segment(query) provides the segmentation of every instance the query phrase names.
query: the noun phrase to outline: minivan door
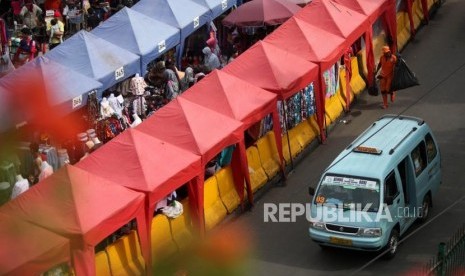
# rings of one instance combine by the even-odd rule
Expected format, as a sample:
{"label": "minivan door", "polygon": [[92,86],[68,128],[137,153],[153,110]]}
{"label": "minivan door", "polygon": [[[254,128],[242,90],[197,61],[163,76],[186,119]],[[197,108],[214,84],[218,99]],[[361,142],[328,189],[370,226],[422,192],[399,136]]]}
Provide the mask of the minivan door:
{"label": "minivan door", "polygon": [[411,167],[408,156],[397,165],[397,172],[399,177],[399,181],[403,192],[404,203],[404,207],[397,210],[397,215],[402,224],[406,228],[414,222],[417,215],[415,205],[416,207],[416,192],[415,177],[413,173],[413,169]]}
{"label": "minivan door", "polygon": [[399,219],[402,218],[398,216],[398,210],[404,208],[405,206],[404,198],[402,188],[400,184],[400,177],[396,174],[396,170],[392,170],[385,179],[384,184],[384,203],[386,204],[392,218],[394,225],[398,220],[401,227],[401,233],[405,222]]}

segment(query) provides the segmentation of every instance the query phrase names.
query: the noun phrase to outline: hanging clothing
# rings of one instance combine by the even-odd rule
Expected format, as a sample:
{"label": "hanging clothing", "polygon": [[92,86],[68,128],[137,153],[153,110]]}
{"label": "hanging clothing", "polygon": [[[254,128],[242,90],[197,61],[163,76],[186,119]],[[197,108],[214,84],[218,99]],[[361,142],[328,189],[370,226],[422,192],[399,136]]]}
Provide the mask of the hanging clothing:
{"label": "hanging clothing", "polygon": [[145,116],[145,114],[147,110],[147,106],[146,102],[145,97],[141,96],[136,96],[133,100],[132,104],[133,112],[133,113],[138,115],[141,116]]}
{"label": "hanging clothing", "polygon": [[112,107],[111,107],[109,102],[107,98],[104,97],[101,102],[100,105],[100,113],[103,118],[107,118],[112,116],[115,112]]}
{"label": "hanging clothing", "polygon": [[29,183],[27,179],[20,178],[14,185],[12,190],[11,199],[12,200],[22,193],[28,190],[29,188]]}
{"label": "hanging clothing", "polygon": [[41,168],[41,173],[39,175],[39,181],[41,181],[50,176],[53,174],[53,170],[52,166],[51,166],[46,162],[48,161],[42,161]]}
{"label": "hanging clothing", "polygon": [[70,162],[70,158],[68,154],[67,149],[60,149],[56,152],[58,152],[58,164],[59,168],[63,167],[65,164],[69,164]]}
{"label": "hanging clothing", "polygon": [[39,148],[40,153],[45,155],[46,156],[45,159],[48,163],[52,167],[54,171],[58,170],[59,166],[58,156],[57,151],[55,147],[47,146],[43,146]]}
{"label": "hanging clothing", "polygon": [[108,99],[109,106],[112,108],[117,115],[118,117],[122,117],[122,113],[123,107],[122,102],[118,100],[118,97],[115,97],[112,93]]}
{"label": "hanging clothing", "polygon": [[135,77],[133,77],[130,81],[130,91],[133,95],[137,95],[137,96],[146,94],[145,93],[145,89],[147,86],[147,85],[143,77],[137,76]]}
{"label": "hanging clothing", "polygon": [[133,79],[129,78],[125,80],[116,84],[111,88],[110,87],[110,91],[115,91],[119,93],[124,96],[126,96],[131,93],[132,93],[131,88],[131,84],[132,80]]}

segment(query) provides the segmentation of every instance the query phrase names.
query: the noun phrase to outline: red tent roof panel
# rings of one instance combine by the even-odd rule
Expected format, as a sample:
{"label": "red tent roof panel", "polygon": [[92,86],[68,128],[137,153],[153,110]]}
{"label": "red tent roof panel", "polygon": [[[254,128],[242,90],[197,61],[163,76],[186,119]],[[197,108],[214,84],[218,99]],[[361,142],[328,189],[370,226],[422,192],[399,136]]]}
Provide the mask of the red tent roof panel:
{"label": "red tent roof panel", "polygon": [[226,72],[263,89],[277,94],[282,98],[286,98],[294,94],[307,86],[318,78],[318,66],[301,58],[293,53],[281,49],[267,42],[261,41],[255,44],[222,70]]}
{"label": "red tent roof panel", "polygon": [[144,195],[127,189],[98,176],[89,173],[79,168],[68,165],[29,189],[27,193],[23,193],[14,200],[2,206],[5,212],[27,221],[31,222],[65,236],[81,235],[88,244],[95,245],[120,227],[129,220],[135,217],[135,213],[142,208]]}
{"label": "red tent roof panel", "polygon": [[47,230],[16,218],[0,213],[0,219],[1,223],[0,232],[0,248],[4,249],[0,251],[0,275],[38,275],[48,270],[57,265],[70,259],[70,255],[69,241],[65,238]]}
{"label": "red tent roof panel", "polygon": [[348,43],[352,44],[354,41],[364,33],[368,25],[368,18],[364,15],[337,3],[331,0],[314,0],[299,12],[295,16],[295,17],[303,20],[339,36],[346,38]]}
{"label": "red tent roof panel", "polygon": [[163,107],[137,127],[136,129],[156,137],[161,140],[171,143],[177,146],[201,156],[204,164],[210,160],[224,148],[239,141],[243,136],[243,124],[238,121],[202,106],[179,97]]}
{"label": "red tent roof panel", "polygon": [[300,19],[293,17],[272,33],[266,37],[265,41],[289,52],[297,54],[309,61],[317,63],[327,63],[331,65],[340,57],[340,53],[344,51],[345,39],[332,33],[326,31]]}
{"label": "red tent roof panel", "polygon": [[[172,186],[168,192],[157,195],[159,199],[163,198],[166,194],[182,185],[197,175],[201,168],[200,157],[188,151],[182,149],[135,129],[128,129],[108,143],[103,146],[91,155],[79,162],[76,166],[90,172],[123,186],[136,190],[144,192],[154,192],[160,189],[167,190],[165,185]],[[177,156],[182,156],[182,158],[172,158]],[[120,159],[124,156],[124,160]]]}
{"label": "red tent roof panel", "polygon": [[181,97],[213,110],[217,112],[243,122],[248,125],[256,123],[257,117],[260,119],[274,110],[275,106],[272,104],[276,99],[276,95],[253,85],[223,71],[215,70],[201,81],[181,95]]}
{"label": "red tent roof panel", "polygon": [[333,0],[336,2],[349,8],[367,16],[369,16],[373,23],[381,14],[383,10],[383,6],[386,6],[388,3],[388,1],[370,0]]}

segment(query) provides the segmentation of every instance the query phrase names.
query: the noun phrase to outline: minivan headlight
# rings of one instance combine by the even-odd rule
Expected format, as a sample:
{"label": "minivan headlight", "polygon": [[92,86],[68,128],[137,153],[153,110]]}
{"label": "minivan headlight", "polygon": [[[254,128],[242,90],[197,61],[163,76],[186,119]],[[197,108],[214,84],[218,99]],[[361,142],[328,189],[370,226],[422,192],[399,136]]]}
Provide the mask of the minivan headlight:
{"label": "minivan headlight", "polygon": [[365,228],[361,229],[361,236],[374,237],[378,237],[382,235],[382,229],[380,228]]}
{"label": "minivan headlight", "polygon": [[325,224],[323,222],[319,221],[310,221],[310,227],[312,228],[321,230],[325,230]]}

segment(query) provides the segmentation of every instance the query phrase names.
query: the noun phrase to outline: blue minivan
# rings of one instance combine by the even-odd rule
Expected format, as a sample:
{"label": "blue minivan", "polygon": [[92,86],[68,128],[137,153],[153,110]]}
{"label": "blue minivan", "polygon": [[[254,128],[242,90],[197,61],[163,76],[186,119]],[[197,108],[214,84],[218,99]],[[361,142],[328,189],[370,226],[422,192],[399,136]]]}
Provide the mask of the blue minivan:
{"label": "blue minivan", "polygon": [[429,126],[421,119],[413,117],[396,115],[385,115],[376,121],[347,147],[338,156],[324,172],[316,189],[310,187],[309,192],[313,197],[311,205],[311,215],[309,231],[311,239],[323,247],[336,247],[372,251],[382,251],[388,259],[396,254],[399,238],[417,220],[426,221],[441,182],[441,158],[438,145]]}

